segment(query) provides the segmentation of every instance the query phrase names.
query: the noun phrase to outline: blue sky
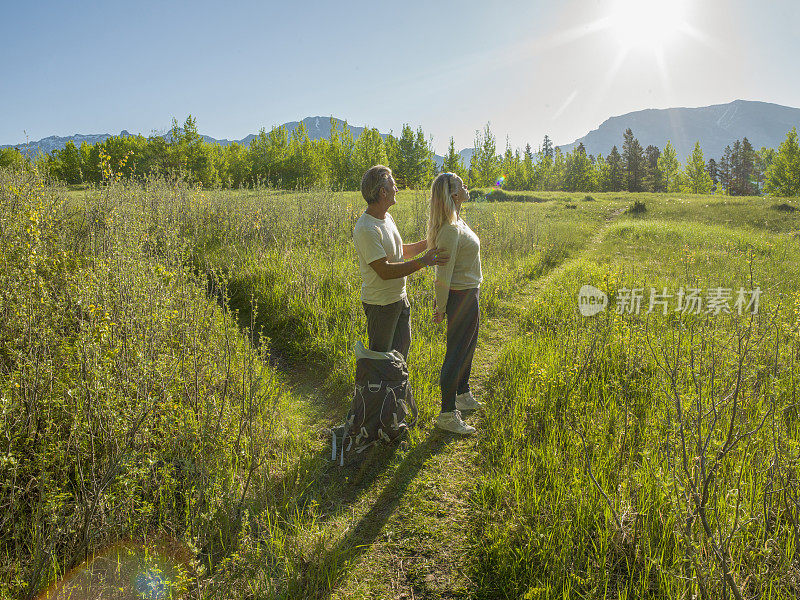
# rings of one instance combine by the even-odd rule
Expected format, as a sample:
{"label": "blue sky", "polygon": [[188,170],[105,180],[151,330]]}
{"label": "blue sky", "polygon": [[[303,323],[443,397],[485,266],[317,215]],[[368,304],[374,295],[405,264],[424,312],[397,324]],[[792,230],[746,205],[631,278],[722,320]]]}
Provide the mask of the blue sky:
{"label": "blue sky", "polygon": [[[395,133],[407,122],[433,136],[435,150],[443,152],[451,135],[458,148],[471,146],[476,131],[489,122],[500,146],[522,147],[529,141],[535,149],[546,133],[558,144],[570,143],[609,117],[640,109],[719,104],[742,98],[800,107],[800,80],[795,62],[800,53],[800,0],[684,0],[674,21],[659,12],[681,0],[648,0],[650,9],[628,22],[626,0],[537,0],[498,2],[305,2],[54,2],[22,3],[3,0],[0,33],[6,53],[0,67],[0,145],[53,135],[128,131],[146,134],[167,129],[173,117],[182,122],[189,113],[196,117],[200,131],[217,138],[238,139],[266,127],[311,116],[334,116]],[[634,24],[645,36],[630,36]]]}

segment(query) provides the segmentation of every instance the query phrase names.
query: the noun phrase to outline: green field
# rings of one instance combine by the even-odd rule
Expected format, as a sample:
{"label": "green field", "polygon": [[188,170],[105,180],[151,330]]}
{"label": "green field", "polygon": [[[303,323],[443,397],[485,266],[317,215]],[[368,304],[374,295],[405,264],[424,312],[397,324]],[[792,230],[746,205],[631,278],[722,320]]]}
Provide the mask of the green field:
{"label": "green field", "polygon": [[[462,214],[483,242],[482,326],[473,378],[483,410],[467,419],[479,429],[475,438],[455,439],[432,428],[439,405],[438,372],[445,350],[444,327],[433,324],[432,271],[414,273],[407,282],[412,308],[411,377],[422,417],[406,448],[382,448],[344,469],[332,463],[325,430],[345,416],[354,375],[353,345],[366,334],[351,230],[365,204],[358,193],[199,190],[161,179],[72,192],[32,175],[0,171],[0,399],[0,598],[33,597],[92,554],[123,540],[156,545],[172,539],[184,547],[182,590],[196,598],[795,598],[800,592],[800,490],[796,370],[800,364],[800,216],[792,199],[650,194],[573,194],[540,192],[522,202],[470,202]],[[406,242],[425,236],[426,192],[403,191],[391,211]],[[675,311],[680,288],[731,290],[730,313]],[[578,290],[588,283],[609,298],[609,309],[589,318],[578,312]],[[640,314],[616,313],[626,289],[644,289]],[[671,292],[668,314],[647,311],[650,287]],[[738,289],[761,290],[758,312],[734,308]]]}

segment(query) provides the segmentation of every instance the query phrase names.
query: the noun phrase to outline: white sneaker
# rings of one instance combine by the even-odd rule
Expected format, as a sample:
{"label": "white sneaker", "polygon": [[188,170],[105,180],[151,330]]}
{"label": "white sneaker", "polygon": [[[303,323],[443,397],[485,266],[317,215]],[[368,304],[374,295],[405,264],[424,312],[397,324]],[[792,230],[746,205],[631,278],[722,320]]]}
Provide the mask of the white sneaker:
{"label": "white sneaker", "polygon": [[476,410],[482,406],[482,404],[476,400],[470,391],[456,396],[456,408],[460,410]]}
{"label": "white sneaker", "polygon": [[464,435],[470,435],[475,433],[476,429],[462,421],[460,410],[455,410],[451,412],[443,412],[439,414],[436,420],[436,426],[443,430]]}

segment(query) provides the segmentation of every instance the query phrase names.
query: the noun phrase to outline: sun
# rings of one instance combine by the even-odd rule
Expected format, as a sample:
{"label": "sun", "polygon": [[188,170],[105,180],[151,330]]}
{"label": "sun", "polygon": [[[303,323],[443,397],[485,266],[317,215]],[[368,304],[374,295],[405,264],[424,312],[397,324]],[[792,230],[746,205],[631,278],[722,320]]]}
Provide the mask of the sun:
{"label": "sun", "polygon": [[650,49],[657,53],[662,51],[677,35],[685,25],[686,7],[686,0],[616,0],[609,17],[611,32],[625,52],[635,49]]}

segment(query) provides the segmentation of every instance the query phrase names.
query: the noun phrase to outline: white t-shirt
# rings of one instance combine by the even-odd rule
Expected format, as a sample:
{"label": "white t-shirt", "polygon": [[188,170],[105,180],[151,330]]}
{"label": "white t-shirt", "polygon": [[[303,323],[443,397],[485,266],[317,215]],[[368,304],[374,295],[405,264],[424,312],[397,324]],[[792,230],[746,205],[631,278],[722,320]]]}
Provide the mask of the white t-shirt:
{"label": "white t-shirt", "polygon": [[359,266],[363,281],[361,297],[364,304],[385,305],[399,301],[406,296],[405,277],[383,280],[369,264],[374,261],[383,257],[387,258],[389,263],[402,262],[403,258],[402,240],[392,216],[387,212],[384,219],[378,219],[365,212],[356,222],[353,233],[354,242],[359,262]]}

